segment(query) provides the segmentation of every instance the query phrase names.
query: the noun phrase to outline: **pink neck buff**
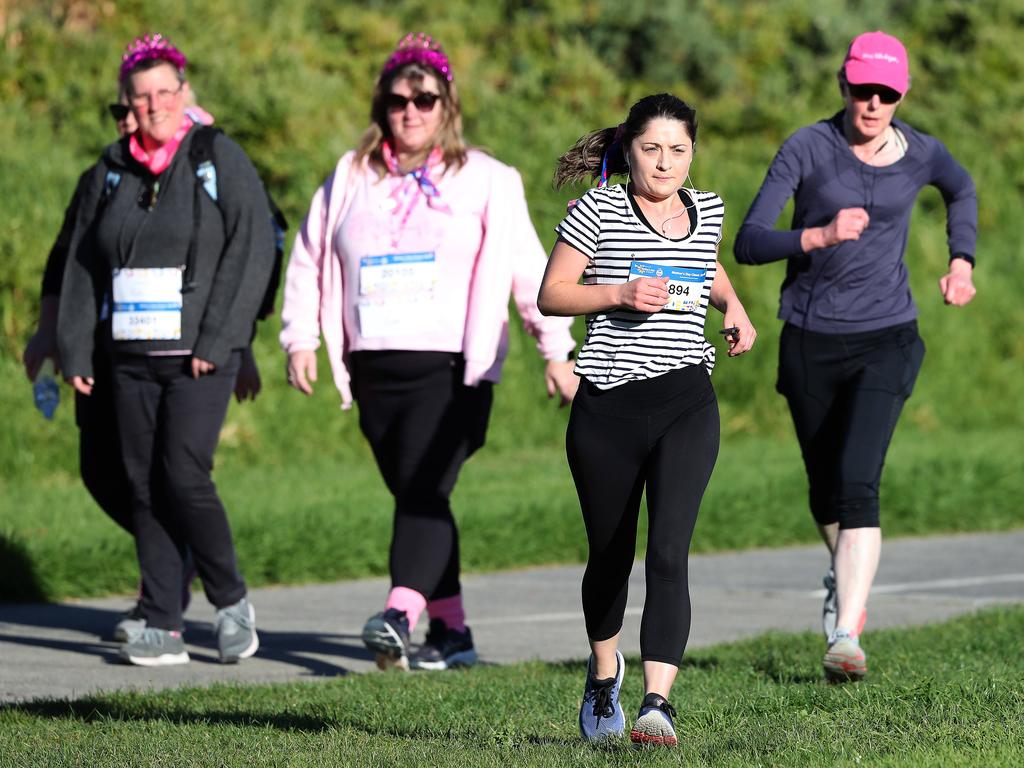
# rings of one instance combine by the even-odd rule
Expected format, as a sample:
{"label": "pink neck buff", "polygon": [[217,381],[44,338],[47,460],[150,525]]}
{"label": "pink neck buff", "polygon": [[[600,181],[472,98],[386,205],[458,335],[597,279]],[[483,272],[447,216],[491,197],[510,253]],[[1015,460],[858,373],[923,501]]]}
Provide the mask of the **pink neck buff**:
{"label": "pink neck buff", "polygon": [[144,136],[140,142],[140,132],[136,131],[129,137],[129,150],[134,159],[149,170],[154,175],[160,175],[171,163],[179,145],[193,125],[192,121],[188,116],[184,116],[181,125],[170,140],[159,146],[152,145],[147,148],[150,143]]}
{"label": "pink neck buff", "polygon": [[[395,248],[420,197],[425,197],[429,206],[441,212],[450,213],[450,208],[441,198],[440,192],[429,176],[436,173],[443,163],[443,153],[440,147],[435,147],[430,153],[422,166],[404,173],[400,169],[397,157],[388,139],[382,142],[382,155],[390,175],[402,177],[402,182],[395,187],[390,196],[391,201],[391,209],[397,216],[396,226],[392,228],[392,244]],[[417,194],[419,190],[423,195]]]}

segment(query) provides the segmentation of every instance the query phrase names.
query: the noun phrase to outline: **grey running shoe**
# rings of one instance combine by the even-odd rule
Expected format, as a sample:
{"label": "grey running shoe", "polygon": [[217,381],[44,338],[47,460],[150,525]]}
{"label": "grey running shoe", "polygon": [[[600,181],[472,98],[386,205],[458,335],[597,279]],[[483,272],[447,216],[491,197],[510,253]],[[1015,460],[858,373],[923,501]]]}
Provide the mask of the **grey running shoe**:
{"label": "grey running shoe", "polygon": [[142,632],[146,627],[146,620],[142,612],[140,603],[138,601],[131,609],[125,612],[115,626],[113,632],[113,640],[123,643],[127,643],[135,636]]}
{"label": "grey running shoe", "polygon": [[394,667],[405,670],[409,668],[408,650],[409,644],[409,622],[405,611],[390,608],[369,618],[363,628],[362,639],[367,648],[376,653],[376,665],[383,670]]}
{"label": "grey running shoe", "polygon": [[186,664],[190,660],[184,644],[181,632],[145,627],[120,647],[119,654],[122,659],[134,665],[153,667]]}
{"label": "grey running shoe", "polygon": [[254,655],[259,645],[258,637],[255,628],[255,618],[253,605],[244,597],[233,605],[217,610],[215,627],[221,663],[234,663]]}
{"label": "grey running shoe", "polygon": [[846,630],[840,629],[833,633],[829,640],[829,647],[823,659],[823,666],[826,678],[830,682],[836,683],[847,682],[856,682],[861,680],[867,675],[867,668],[866,655],[860,646],[858,637],[850,635]]}
{"label": "grey running shoe", "polygon": [[[146,627],[146,620],[141,607],[141,599],[143,592],[143,585],[140,580],[138,591],[139,598],[134,606],[124,613],[114,628],[113,635],[114,640],[120,642],[128,642],[131,637],[137,634]],[[191,601],[191,584],[197,576],[197,570],[191,552],[187,549],[183,567],[182,593],[181,597],[182,613],[186,613]]]}
{"label": "grey running shoe", "polygon": [[446,670],[454,667],[475,665],[477,657],[469,627],[462,632],[448,628],[443,620],[431,619],[425,642],[417,651],[410,656],[409,662],[411,669],[430,670]]}
{"label": "grey running shoe", "polygon": [[826,639],[830,638],[836,627],[838,610],[837,603],[837,592],[834,568],[830,567],[823,579],[823,585],[826,591],[822,612],[822,626]]}
{"label": "grey running shoe", "polygon": [[677,717],[677,713],[670,703],[663,697],[655,693],[647,693],[641,705],[637,720],[630,733],[631,741],[641,745],[646,744],[670,746],[677,746],[677,739],[672,718]]}

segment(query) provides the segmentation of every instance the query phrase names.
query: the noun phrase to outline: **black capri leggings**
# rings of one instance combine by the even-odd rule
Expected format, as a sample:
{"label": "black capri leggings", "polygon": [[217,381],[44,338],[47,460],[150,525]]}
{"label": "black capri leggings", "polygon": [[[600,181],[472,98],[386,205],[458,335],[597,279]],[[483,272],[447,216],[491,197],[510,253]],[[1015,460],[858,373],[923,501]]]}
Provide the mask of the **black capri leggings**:
{"label": "black capri leggings", "polygon": [[457,595],[461,590],[458,534],[449,499],[463,462],[484,444],[493,395],[491,382],[481,382],[476,388],[463,385],[464,362],[460,353],[420,351],[360,351],[351,355],[354,394],[359,408],[360,427],[369,442],[386,485],[395,498],[394,527],[389,561],[392,586],[412,588],[431,601]]}
{"label": "black capri leggings", "polygon": [[903,405],[911,393],[924,358],[925,348],[914,322],[873,331],[847,334],[826,334],[810,332],[788,323],[782,331],[777,389],[788,401],[808,476],[810,509],[818,525],[839,524],[840,528],[880,527],[879,486],[886,453]]}
{"label": "black capri leggings", "polygon": [[720,429],[717,401],[708,373],[702,365],[685,367],[657,377],[601,391],[583,378],[573,403],[567,433],[568,460],[580,500],[590,551],[582,586],[583,606],[588,636],[594,640],[606,640],[620,631],[627,599],[628,580],[635,555],[637,527],[641,495],[646,487],[649,524],[646,564],[646,596],[640,635],[642,659],[679,665],[688,639],[691,617],[688,583],[688,551],[700,504],[718,454]]}

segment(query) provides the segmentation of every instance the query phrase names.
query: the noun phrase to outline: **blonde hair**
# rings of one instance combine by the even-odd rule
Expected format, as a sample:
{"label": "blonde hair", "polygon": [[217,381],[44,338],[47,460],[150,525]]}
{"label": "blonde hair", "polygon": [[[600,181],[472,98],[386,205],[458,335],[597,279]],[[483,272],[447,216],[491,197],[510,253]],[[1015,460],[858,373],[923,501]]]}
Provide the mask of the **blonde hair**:
{"label": "blonde hair", "polygon": [[[383,158],[382,144],[387,139],[391,139],[386,107],[384,103],[393,83],[399,80],[407,80],[415,95],[423,91],[422,85],[424,77],[431,76],[437,81],[443,114],[435,145],[441,147],[444,163],[447,169],[458,170],[466,162],[468,147],[463,137],[460,102],[456,86],[431,68],[415,63],[410,63],[381,75],[374,89],[371,106],[371,122],[361,138],[356,151],[356,162],[360,163],[364,158],[382,176],[387,174],[388,170]],[[425,151],[422,158],[417,157],[414,164],[422,163],[432,147]]]}

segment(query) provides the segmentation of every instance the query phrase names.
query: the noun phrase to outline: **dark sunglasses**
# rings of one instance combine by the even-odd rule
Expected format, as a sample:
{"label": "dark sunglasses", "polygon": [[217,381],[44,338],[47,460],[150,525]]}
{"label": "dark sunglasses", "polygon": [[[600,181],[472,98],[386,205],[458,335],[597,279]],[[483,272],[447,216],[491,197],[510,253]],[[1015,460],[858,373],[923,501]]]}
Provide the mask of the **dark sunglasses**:
{"label": "dark sunglasses", "polygon": [[114,120],[119,122],[126,119],[130,111],[129,106],[118,103],[108,104],[108,109]]}
{"label": "dark sunglasses", "polygon": [[411,100],[418,111],[426,113],[431,111],[438,100],[441,98],[439,94],[428,92],[422,92],[413,97],[408,97],[395,93],[390,93],[384,96],[383,102],[385,109],[389,112],[393,112],[404,111]]}
{"label": "dark sunglasses", "polygon": [[882,104],[891,105],[899,102],[902,94],[892,89],[884,86],[872,84],[853,84],[847,83],[847,87],[852,98],[858,101],[870,101],[874,95],[878,95],[879,99]]}

